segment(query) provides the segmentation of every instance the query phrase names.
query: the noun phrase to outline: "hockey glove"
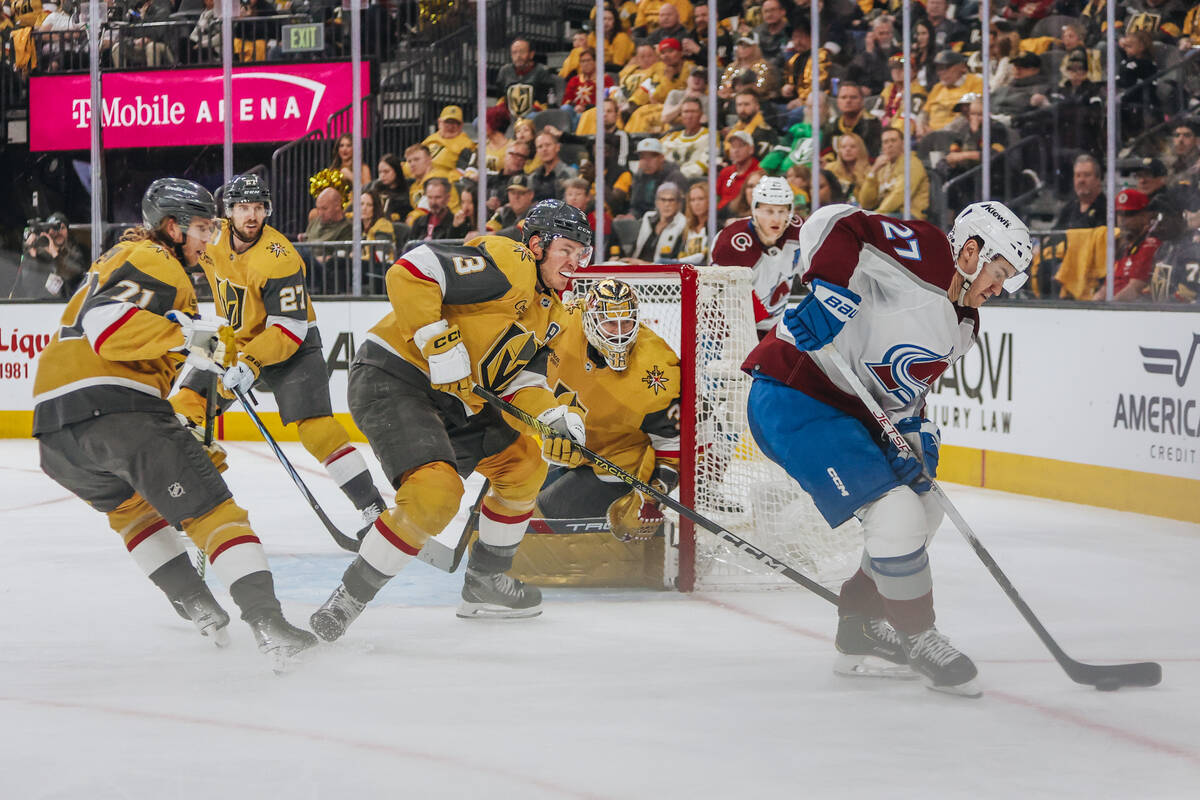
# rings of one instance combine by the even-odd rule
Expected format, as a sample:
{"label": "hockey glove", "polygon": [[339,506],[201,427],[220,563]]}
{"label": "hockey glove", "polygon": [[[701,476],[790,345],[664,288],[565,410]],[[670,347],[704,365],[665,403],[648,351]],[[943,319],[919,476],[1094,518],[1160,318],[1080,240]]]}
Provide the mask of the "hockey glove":
{"label": "hockey glove", "polygon": [[543,458],[549,463],[574,468],[585,464],[586,458],[576,445],[586,444],[586,431],[584,421],[576,407],[565,405],[555,405],[538,415],[537,420],[555,430],[555,436],[543,436],[542,451]]}
{"label": "hockey glove", "polygon": [[849,289],[814,278],[810,294],[797,305],[785,311],[782,321],[800,351],[815,351],[832,341],[846,323],[856,315],[861,298]]}
{"label": "hockey glove", "polygon": [[471,408],[477,410],[482,401],[471,392],[474,385],[469,354],[462,340],[461,332],[456,324],[451,326],[443,319],[416,330],[414,340],[428,362],[430,381],[433,389],[457,396]]}
{"label": "hockey glove", "polygon": [[258,373],[250,363],[245,360],[239,360],[239,362],[225,371],[221,381],[223,386],[228,392],[228,396],[234,396],[235,389],[243,394],[249,392],[258,378]]}
{"label": "hockey glove", "polygon": [[896,425],[897,431],[904,437],[912,452],[902,452],[889,441],[887,455],[892,468],[901,482],[912,487],[915,492],[922,494],[929,491],[931,487],[930,478],[936,477],[940,445],[940,432],[935,424],[926,419],[914,416],[902,419]]}
{"label": "hockey glove", "polygon": [[183,344],[173,349],[174,351],[201,355],[219,364],[224,354],[224,338],[221,334],[222,328],[229,327],[218,321],[194,318],[177,309],[171,309],[165,313],[165,317],[179,326],[184,336]]}
{"label": "hockey glove", "polygon": [[191,433],[198,441],[219,473],[222,473],[228,469],[227,460],[227,453],[221,445],[215,441],[208,445],[204,444],[205,432],[203,427],[190,420],[183,413],[175,413],[181,425]]}

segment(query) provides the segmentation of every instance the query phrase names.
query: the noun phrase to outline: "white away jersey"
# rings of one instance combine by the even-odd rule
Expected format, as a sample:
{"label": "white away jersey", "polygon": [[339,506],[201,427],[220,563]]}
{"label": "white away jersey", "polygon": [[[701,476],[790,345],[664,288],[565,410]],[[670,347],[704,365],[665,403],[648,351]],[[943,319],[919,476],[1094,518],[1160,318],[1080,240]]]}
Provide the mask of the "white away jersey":
{"label": "white away jersey", "polygon": [[794,216],[774,246],[767,247],[762,243],[750,217],[735,220],[717,234],[712,250],[711,261],[716,266],[744,266],[754,269],[753,290],[753,302],[756,324],[761,336],[771,329],[780,318],[785,309],[793,281],[799,270],[796,263],[801,226],[799,218]]}

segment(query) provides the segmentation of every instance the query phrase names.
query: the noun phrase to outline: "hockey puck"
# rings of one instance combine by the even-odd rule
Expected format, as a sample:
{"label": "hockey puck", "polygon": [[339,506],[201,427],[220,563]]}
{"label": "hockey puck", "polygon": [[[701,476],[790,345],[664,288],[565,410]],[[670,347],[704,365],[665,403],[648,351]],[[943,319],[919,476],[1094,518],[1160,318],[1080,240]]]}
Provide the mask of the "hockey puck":
{"label": "hockey puck", "polygon": [[1095,688],[1100,691],[1104,691],[1109,692],[1118,690],[1121,686],[1119,679],[1113,678],[1102,678],[1095,683]]}

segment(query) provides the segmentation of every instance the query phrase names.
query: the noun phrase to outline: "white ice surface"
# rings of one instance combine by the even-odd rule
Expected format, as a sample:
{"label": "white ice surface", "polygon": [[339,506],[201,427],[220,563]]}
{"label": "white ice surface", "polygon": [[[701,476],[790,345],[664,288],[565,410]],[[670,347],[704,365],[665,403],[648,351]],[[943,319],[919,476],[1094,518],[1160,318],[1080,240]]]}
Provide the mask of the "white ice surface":
{"label": "white ice surface", "polygon": [[[832,674],[834,615],[828,604],[803,590],[685,596],[668,592],[547,589],[542,617],[509,623],[461,621],[453,616],[461,579],[415,562],[390,583],[345,637],[292,675],[275,677],[240,620],[232,622],[232,648],[219,652],[176,616],[156,588],[142,576],[102,517],[40,473],[32,441],[0,441],[0,756],[0,798],[277,798],[777,798],[1013,798],[1192,798],[1200,796],[1200,588],[1200,525],[952,486],[951,495],[1023,595],[1071,656],[1089,662],[1159,660],[1165,668],[1161,687],[1102,693],[1069,681],[958,535],[946,524],[932,549],[940,627],[979,664],[985,697],[975,701],[938,695],[915,684],[840,678]],[[265,446],[231,442],[230,484],[267,548],[286,614],[299,625],[335,586],[350,556],[337,550]],[[354,525],[350,505],[298,445],[284,445],[317,495],[346,530]]]}

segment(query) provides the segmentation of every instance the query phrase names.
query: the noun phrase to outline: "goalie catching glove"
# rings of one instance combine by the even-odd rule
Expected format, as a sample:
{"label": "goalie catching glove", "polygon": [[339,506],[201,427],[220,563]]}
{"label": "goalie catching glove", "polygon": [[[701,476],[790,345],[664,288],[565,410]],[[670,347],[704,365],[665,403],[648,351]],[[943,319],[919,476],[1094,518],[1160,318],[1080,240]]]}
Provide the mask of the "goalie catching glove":
{"label": "goalie catching glove", "polygon": [[433,389],[456,396],[473,410],[479,410],[482,401],[471,392],[474,386],[470,358],[457,325],[450,325],[443,319],[416,330],[413,341],[420,349],[428,364],[430,381]]}
{"label": "goalie catching glove", "polygon": [[921,417],[902,418],[896,425],[897,430],[909,445],[912,451],[902,451],[888,439],[887,446],[887,457],[894,473],[902,484],[909,485],[918,494],[927,493],[931,488],[930,478],[936,478],[940,444],[940,431],[934,423]]}
{"label": "goalie catching glove", "polygon": [[[611,503],[606,514],[611,533],[620,541],[642,541],[653,537],[661,528],[665,519],[657,499],[635,489]],[[658,464],[647,483],[653,488],[665,495],[670,493],[678,483],[678,472],[666,464]]]}
{"label": "goalie catching glove", "polygon": [[537,420],[550,428],[556,433],[552,436],[542,436],[542,456],[549,463],[570,468],[580,467],[587,459],[577,445],[586,445],[586,431],[584,421],[578,406],[564,404],[550,407],[537,416]]}

